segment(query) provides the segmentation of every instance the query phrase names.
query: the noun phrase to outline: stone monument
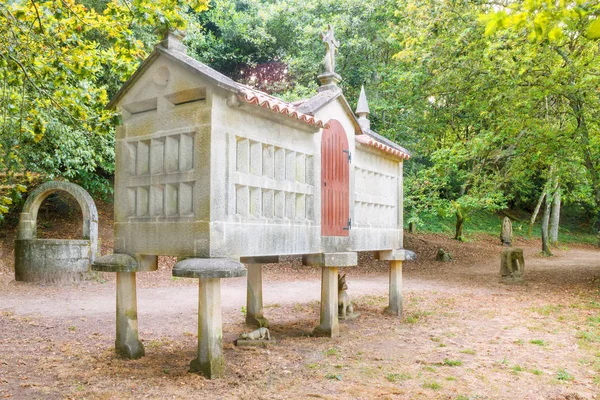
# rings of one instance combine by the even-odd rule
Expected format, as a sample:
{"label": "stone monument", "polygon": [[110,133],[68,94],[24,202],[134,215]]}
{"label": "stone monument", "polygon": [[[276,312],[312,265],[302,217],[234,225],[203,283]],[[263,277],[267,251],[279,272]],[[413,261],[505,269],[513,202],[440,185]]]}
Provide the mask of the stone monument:
{"label": "stone monument", "polygon": [[523,253],[523,249],[519,248],[509,248],[502,251],[501,256],[501,261],[500,274],[503,283],[517,283],[523,281],[524,268],[525,266]]}
{"label": "stone monument", "polygon": [[512,230],[512,223],[509,217],[504,217],[500,237],[501,241],[504,246],[511,246],[512,244],[513,231]]}

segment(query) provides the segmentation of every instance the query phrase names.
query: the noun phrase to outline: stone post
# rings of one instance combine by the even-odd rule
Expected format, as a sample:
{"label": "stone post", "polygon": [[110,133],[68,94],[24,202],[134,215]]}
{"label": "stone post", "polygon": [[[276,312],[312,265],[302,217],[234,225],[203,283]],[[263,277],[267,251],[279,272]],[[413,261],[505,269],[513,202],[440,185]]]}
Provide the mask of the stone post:
{"label": "stone post", "polygon": [[338,303],[338,267],[322,267],[321,297],[320,318],[320,324],[314,330],[314,334],[318,336],[336,337],[339,336]]}
{"label": "stone post", "polygon": [[263,264],[279,262],[279,256],[266,256],[264,257],[245,257],[240,260],[242,263],[246,264],[248,272],[247,279],[247,294],[246,317],[246,324],[261,327],[269,327],[269,321],[263,316],[263,296],[262,273]]}
{"label": "stone post", "polygon": [[403,307],[402,286],[402,260],[389,260],[389,304],[385,311],[386,313],[397,316],[402,316]]}
{"label": "stone post", "polygon": [[326,253],[306,255],[303,256],[303,264],[310,266],[317,266],[322,268],[321,295],[320,324],[315,328],[313,333],[317,336],[335,337],[339,336],[338,301],[338,268],[341,267],[357,266],[357,252],[344,252],[342,253]]}
{"label": "stone post", "polygon": [[401,318],[403,309],[402,284],[402,265],[404,260],[416,260],[416,254],[409,250],[399,249],[395,250],[380,251],[375,253],[375,258],[381,260],[386,260],[390,261],[389,266],[389,305],[385,308],[384,312]]}
{"label": "stone post", "polygon": [[136,359],[144,356],[145,352],[143,344],[139,341],[138,336],[137,304],[136,289],[136,272],[117,272],[116,281],[116,333],[115,348],[118,354],[130,359]]}
{"label": "stone post", "polygon": [[247,282],[247,298],[246,319],[246,323],[250,325],[256,325],[260,327],[268,327],[269,325],[267,320],[263,314],[262,283],[262,264],[248,264],[247,267],[248,271]]}
{"label": "stone post", "polygon": [[208,279],[199,279],[198,325],[198,341],[197,358],[192,361],[189,368],[193,372],[198,372],[210,379],[216,378],[224,374],[225,366],[222,347],[222,328],[221,305],[220,278],[210,278]]}
{"label": "stone post", "polygon": [[197,358],[190,363],[190,371],[199,373],[209,379],[213,379],[222,376],[225,370],[222,342],[222,328],[220,278],[245,277],[247,272],[241,263],[227,259],[212,259],[190,258],[178,262],[173,269],[173,276],[187,278],[199,278],[198,325],[198,339]]}
{"label": "stone post", "polygon": [[136,272],[149,271],[155,271],[158,267],[157,256],[151,255],[140,255],[136,258],[128,254],[110,254],[96,259],[92,265],[92,270],[102,272],[116,272],[116,333],[115,348],[118,354],[130,359],[135,359],[145,356],[145,351],[143,345],[138,338],[137,302],[136,289]]}

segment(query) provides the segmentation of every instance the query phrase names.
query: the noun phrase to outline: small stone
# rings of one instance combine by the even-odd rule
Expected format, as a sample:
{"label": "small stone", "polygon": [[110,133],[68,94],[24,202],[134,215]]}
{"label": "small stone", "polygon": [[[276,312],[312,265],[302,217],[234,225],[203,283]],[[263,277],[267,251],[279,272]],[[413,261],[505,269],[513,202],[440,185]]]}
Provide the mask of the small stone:
{"label": "small stone", "polygon": [[436,261],[447,262],[448,262],[452,261],[452,257],[450,253],[446,252],[444,249],[440,248],[437,253],[436,257]]}

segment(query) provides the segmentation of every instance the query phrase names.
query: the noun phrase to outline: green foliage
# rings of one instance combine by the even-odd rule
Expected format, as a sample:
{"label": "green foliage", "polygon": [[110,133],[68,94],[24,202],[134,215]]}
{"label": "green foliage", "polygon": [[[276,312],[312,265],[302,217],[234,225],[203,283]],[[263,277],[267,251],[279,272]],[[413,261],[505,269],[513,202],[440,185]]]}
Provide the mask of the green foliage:
{"label": "green foliage", "polygon": [[442,365],[447,366],[453,366],[451,367],[458,366],[462,366],[462,364],[463,364],[461,360],[456,360],[444,359]]}
{"label": "green foliage", "polygon": [[495,3],[494,11],[481,15],[480,19],[486,23],[485,35],[490,35],[499,30],[508,28],[518,30],[526,30],[528,34],[528,39],[532,41],[543,41],[556,42],[573,33],[591,40],[600,39],[600,4],[592,1],[582,0],[547,1],[542,0],[527,0],[503,3]]}
{"label": "green foliage", "polygon": [[569,381],[574,379],[574,378],[569,372],[564,369],[560,369],[557,373],[556,376],[557,380],[564,381]]}

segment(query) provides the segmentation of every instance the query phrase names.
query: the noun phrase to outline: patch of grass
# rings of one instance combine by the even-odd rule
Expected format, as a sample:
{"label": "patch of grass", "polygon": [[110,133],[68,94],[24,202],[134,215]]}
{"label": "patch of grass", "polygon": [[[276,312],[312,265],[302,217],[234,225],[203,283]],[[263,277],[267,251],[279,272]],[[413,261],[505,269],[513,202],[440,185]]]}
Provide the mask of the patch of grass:
{"label": "patch of grass", "polygon": [[68,328],[68,330],[74,332],[76,329],[77,328],[73,325],[70,325]]}
{"label": "patch of grass", "polygon": [[524,341],[522,339],[518,339],[518,340],[513,341],[513,344],[519,345],[520,346],[524,344]]}
{"label": "patch of grass", "polygon": [[580,345],[581,344],[600,343],[600,336],[597,332],[591,331],[584,331],[582,330],[577,332],[577,337],[580,341]]}
{"label": "patch of grass", "polygon": [[475,355],[476,353],[476,351],[472,349],[465,349],[461,351],[460,352],[464,354]]}
{"label": "patch of grass", "polygon": [[574,379],[574,377],[564,369],[560,369],[562,370],[557,371],[556,378],[560,381],[570,381]]}
{"label": "patch of grass", "polygon": [[540,346],[546,346],[546,344],[543,340],[537,339],[533,340],[530,340],[529,343],[532,344]]}
{"label": "patch of grass", "polygon": [[422,311],[418,311],[407,316],[406,318],[406,322],[412,324],[416,323],[422,318],[433,314],[432,312]]}
{"label": "patch of grass", "polygon": [[387,374],[385,377],[388,381],[394,383],[399,381],[412,379],[412,375],[405,373],[393,374],[389,373],[391,374]]}
{"label": "patch of grass", "polygon": [[342,376],[338,374],[327,374],[325,377],[330,380],[335,380],[342,381]]}
{"label": "patch of grass", "polygon": [[538,307],[533,307],[531,310],[535,312],[544,316],[548,316],[552,314],[561,312],[563,306],[559,305],[544,305],[546,306]]}
{"label": "patch of grass", "polygon": [[447,376],[445,379],[448,381],[456,381],[456,377],[452,376]]}
{"label": "patch of grass", "polygon": [[531,372],[535,375],[540,376],[544,373],[540,370],[538,369],[534,369]]}
{"label": "patch of grass", "polygon": [[442,365],[447,366],[453,366],[451,367],[458,366],[462,366],[463,364],[461,360],[456,360],[444,359]]}
{"label": "patch of grass", "polygon": [[168,340],[162,339],[158,339],[160,340],[152,340],[148,342],[147,347],[152,349],[156,349],[169,344]]}
{"label": "patch of grass", "polygon": [[524,368],[518,365],[516,365],[511,368],[511,369],[514,374],[518,374],[523,371],[524,371]]}
{"label": "patch of grass", "polygon": [[431,366],[426,366],[425,365],[424,370],[431,372],[435,372],[437,371],[435,367]]}
{"label": "patch of grass", "polygon": [[316,369],[320,366],[316,363],[310,363],[306,365],[308,369]]}
{"label": "patch of grass", "polygon": [[441,388],[441,385],[437,382],[433,381],[431,382],[427,382],[423,383],[422,387],[424,388],[428,388],[433,390],[437,390]]}
{"label": "patch of grass", "polygon": [[325,356],[338,356],[339,354],[339,350],[336,348],[331,348],[327,350],[324,353]]}
{"label": "patch of grass", "polygon": [[443,343],[440,343],[438,346],[438,347],[443,348],[443,347],[447,347],[447,345]]}
{"label": "patch of grass", "polygon": [[246,306],[241,306],[241,312],[244,317],[247,315],[247,310]]}

